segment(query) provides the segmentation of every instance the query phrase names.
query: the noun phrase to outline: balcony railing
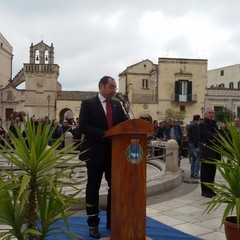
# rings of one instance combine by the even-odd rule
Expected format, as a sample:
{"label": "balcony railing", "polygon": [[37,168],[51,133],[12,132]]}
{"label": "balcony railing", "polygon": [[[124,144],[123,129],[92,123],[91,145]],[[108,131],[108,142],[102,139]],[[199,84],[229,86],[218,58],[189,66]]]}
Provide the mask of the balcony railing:
{"label": "balcony railing", "polygon": [[158,103],[158,94],[133,94],[132,97],[132,103],[137,103],[152,104]]}
{"label": "balcony railing", "polygon": [[56,64],[24,64],[24,71],[27,72],[58,72],[59,70],[59,66]]}
{"label": "balcony railing", "polygon": [[197,95],[195,94],[172,94],[171,96],[171,100],[174,102],[197,102]]}

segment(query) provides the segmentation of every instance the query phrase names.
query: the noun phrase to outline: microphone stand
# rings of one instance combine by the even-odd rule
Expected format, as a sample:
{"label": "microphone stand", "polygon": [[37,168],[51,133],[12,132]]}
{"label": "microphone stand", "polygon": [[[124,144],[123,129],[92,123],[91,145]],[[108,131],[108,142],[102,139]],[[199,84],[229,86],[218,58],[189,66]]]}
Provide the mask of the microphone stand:
{"label": "microphone stand", "polygon": [[130,104],[125,101],[123,101],[123,106],[126,113],[129,119],[135,119],[135,117],[130,107]]}

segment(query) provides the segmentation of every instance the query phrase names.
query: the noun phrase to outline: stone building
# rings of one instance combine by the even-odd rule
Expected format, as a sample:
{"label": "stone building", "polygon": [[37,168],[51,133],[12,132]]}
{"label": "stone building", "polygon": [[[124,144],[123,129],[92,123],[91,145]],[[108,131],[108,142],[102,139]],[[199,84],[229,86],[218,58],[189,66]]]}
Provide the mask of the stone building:
{"label": "stone building", "polygon": [[13,49],[12,47],[2,34],[0,32],[0,89],[4,87],[8,84],[9,79],[13,78],[12,77],[12,63],[13,55],[12,53]]}
{"label": "stone building", "polygon": [[[13,113],[24,112],[32,116],[34,115],[39,118],[46,116],[59,120],[60,124],[65,117],[76,118],[79,116],[80,104],[84,98],[97,94],[94,92],[62,91],[62,85],[58,82],[59,70],[59,66],[54,63],[54,48],[52,43],[50,47],[42,41],[35,45],[31,44],[30,48],[29,63],[24,63],[23,67],[13,79],[11,77],[12,49],[3,36],[1,34],[1,46],[0,51],[6,54],[0,57],[0,70],[5,68],[5,72],[1,73],[0,82],[2,86],[0,90],[1,101],[0,110],[0,117],[6,120],[10,120]],[[17,89],[18,86],[24,82],[25,84],[25,89]]]}
{"label": "stone building", "polygon": [[167,109],[172,109],[176,111],[185,112],[185,123],[189,123],[192,119],[193,114],[201,114],[201,108],[204,107],[204,99],[207,83],[207,60],[203,59],[161,58],[160,58],[158,60],[158,64],[155,64],[148,59],[127,67],[124,71],[119,74],[119,89],[121,91],[131,104],[131,107],[137,118],[141,117],[151,121],[155,119],[160,121],[164,119],[164,114]]}
{"label": "stone building", "polygon": [[211,106],[215,108],[215,112],[222,111],[223,108],[230,110],[236,114],[236,116],[240,117],[240,64],[236,64],[234,65],[228,66],[210,70],[208,72],[208,80],[205,98],[205,106]]}

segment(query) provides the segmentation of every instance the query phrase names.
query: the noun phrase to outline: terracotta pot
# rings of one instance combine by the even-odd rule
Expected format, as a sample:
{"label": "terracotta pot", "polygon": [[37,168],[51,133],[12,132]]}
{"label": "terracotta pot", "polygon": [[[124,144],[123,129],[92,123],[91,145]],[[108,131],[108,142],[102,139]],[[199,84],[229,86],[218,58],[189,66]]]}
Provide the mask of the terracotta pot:
{"label": "terracotta pot", "polygon": [[236,216],[229,216],[228,218],[227,216],[225,223],[224,221],[225,231],[226,239],[229,240],[239,240],[240,238],[240,224],[238,227],[237,224],[237,220]]}

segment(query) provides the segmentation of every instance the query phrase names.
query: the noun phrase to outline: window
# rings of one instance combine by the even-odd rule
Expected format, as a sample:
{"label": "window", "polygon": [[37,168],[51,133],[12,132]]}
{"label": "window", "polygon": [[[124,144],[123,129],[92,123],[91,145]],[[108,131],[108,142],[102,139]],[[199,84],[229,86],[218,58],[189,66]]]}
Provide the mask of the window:
{"label": "window", "polygon": [[36,50],[35,53],[35,64],[39,64],[40,62],[40,55],[39,50]]}
{"label": "window", "polygon": [[45,56],[44,60],[45,64],[48,64],[49,58],[49,53],[47,49],[45,52]]}
{"label": "window", "polygon": [[179,80],[175,82],[175,101],[184,102],[188,102],[192,101],[192,82],[187,80]]}
{"label": "window", "polygon": [[220,76],[224,76],[224,70],[221,70],[220,72]]}
{"label": "window", "polygon": [[240,80],[238,83],[238,89],[240,89]]}
{"label": "window", "polygon": [[185,112],[185,106],[180,106],[180,112]]}
{"label": "window", "polygon": [[229,89],[233,89],[234,88],[234,84],[235,83],[231,82],[229,84]]}
{"label": "window", "polygon": [[184,95],[188,94],[187,93],[187,88],[188,82],[186,81],[179,81],[180,83],[180,87],[179,91],[180,89],[179,94]]}
{"label": "window", "polygon": [[13,99],[12,92],[13,91],[7,91],[7,100],[10,101]]}
{"label": "window", "polygon": [[142,88],[144,89],[148,89],[148,79],[142,79]]}

